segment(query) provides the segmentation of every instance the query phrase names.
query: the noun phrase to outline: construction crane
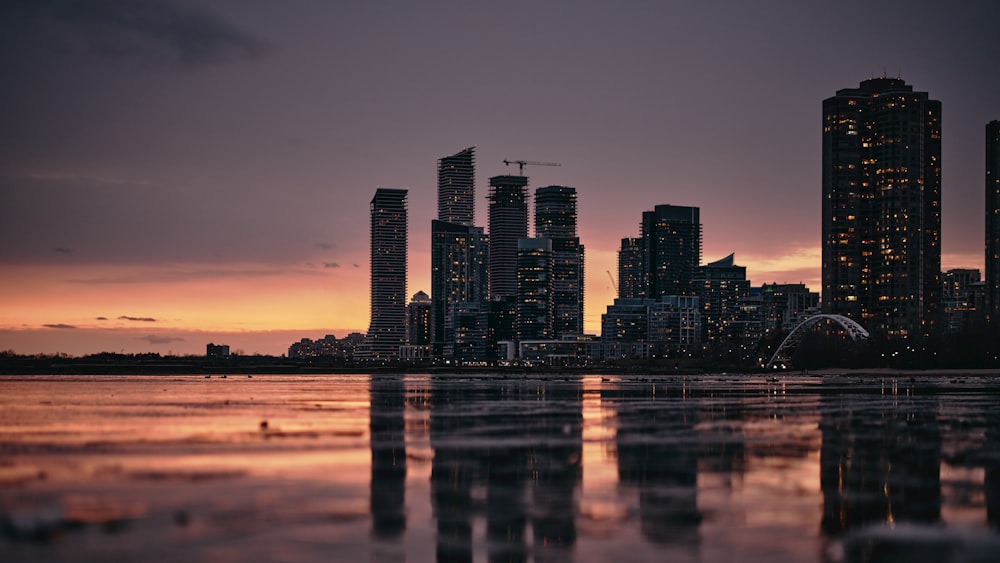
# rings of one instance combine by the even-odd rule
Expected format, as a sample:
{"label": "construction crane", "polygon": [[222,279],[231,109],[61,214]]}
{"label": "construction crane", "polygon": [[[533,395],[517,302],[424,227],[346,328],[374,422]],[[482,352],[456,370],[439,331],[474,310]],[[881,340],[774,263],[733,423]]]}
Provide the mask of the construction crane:
{"label": "construction crane", "polygon": [[606,271],[616,295],[618,294],[618,288],[616,283],[610,271],[611,270],[606,270]]}
{"label": "construction crane", "polygon": [[504,159],[503,162],[506,165],[514,164],[518,164],[519,168],[519,175],[523,176],[523,170],[525,165],[540,166],[562,166],[558,163],[548,162],[543,162],[520,160],[512,160]]}

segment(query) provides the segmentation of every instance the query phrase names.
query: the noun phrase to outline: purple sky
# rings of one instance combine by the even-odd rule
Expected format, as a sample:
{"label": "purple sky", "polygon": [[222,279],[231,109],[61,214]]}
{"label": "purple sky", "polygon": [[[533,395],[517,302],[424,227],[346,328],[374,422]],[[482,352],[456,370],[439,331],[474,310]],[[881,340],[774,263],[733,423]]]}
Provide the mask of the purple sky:
{"label": "purple sky", "polygon": [[[503,158],[561,162],[561,168],[527,168],[532,186],[573,185],[579,192],[581,238],[587,247],[587,326],[593,332],[610,297],[606,282],[620,238],[637,234],[641,212],[662,203],[701,206],[706,262],[734,252],[753,283],[815,281],[819,276],[821,100],[876,74],[898,75],[943,104],[943,266],[983,267],[983,126],[1000,115],[998,2],[353,2],[222,0],[209,3],[148,0],[6,0],[0,12],[0,267],[17,273],[0,282],[0,347],[26,352],[160,351],[204,351],[204,340],[185,331],[210,328],[248,352],[283,353],[290,340],[240,345],[239,332],[265,330],[238,315],[274,320],[272,327],[314,337],[367,327],[368,204],[377,186],[410,188],[410,290],[429,290],[429,230],[436,211],[436,158],[477,145],[477,224],[486,225],[485,195],[488,176],[507,173]],[[182,302],[195,281],[229,289],[196,302],[218,304],[211,328],[187,314]],[[326,317],[298,318],[270,304],[254,311],[257,291],[281,301],[281,290],[291,297],[307,294]],[[156,318],[155,327],[132,328],[128,318]],[[330,288],[329,303],[309,292],[324,283]],[[80,301],[80,305],[53,310],[43,303]],[[112,296],[124,292],[137,297],[125,305]],[[101,322],[127,319],[109,331]]]}

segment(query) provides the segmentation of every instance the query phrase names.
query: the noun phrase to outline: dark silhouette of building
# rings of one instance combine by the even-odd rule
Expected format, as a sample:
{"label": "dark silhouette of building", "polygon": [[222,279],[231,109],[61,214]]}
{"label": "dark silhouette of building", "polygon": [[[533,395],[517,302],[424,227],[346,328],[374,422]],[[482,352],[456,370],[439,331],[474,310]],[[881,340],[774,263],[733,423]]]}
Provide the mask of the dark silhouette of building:
{"label": "dark silhouette of building", "polygon": [[453,358],[455,353],[455,309],[460,306],[464,309],[475,307],[488,298],[488,240],[481,227],[474,227],[475,179],[474,146],[438,160],[438,219],[432,222],[431,261],[431,335],[432,353],[437,358]]}
{"label": "dark silhouette of building", "polygon": [[651,299],[669,295],[697,295],[695,280],[697,269],[700,264],[702,244],[702,228],[699,208],[669,205],[657,205],[654,210],[643,213],[643,233],[650,286],[648,293]]}
{"label": "dark silhouette of building", "polygon": [[836,95],[823,101],[822,214],[822,303],[825,312],[847,315],[873,332],[891,338],[923,338],[938,333],[941,296],[941,104],[897,78],[879,78],[862,81],[859,87],[839,90]]}
{"label": "dark silhouette of building", "polygon": [[987,319],[992,329],[1000,329],[1000,121],[994,120],[986,125],[986,230],[986,242],[985,271]]}
{"label": "dark silhouette of building", "polygon": [[940,521],[942,503],[940,470],[942,459],[942,439],[936,398],[915,394],[901,386],[892,388],[893,400],[869,397],[863,393],[824,392],[820,396],[822,445],[820,455],[820,478],[824,501],[822,527],[827,534],[838,534],[870,524],[913,522],[932,524]]}
{"label": "dark silhouette of building", "polygon": [[535,190],[535,236],[550,239],[552,248],[552,335],[557,339],[567,335],[583,333],[584,298],[584,248],[577,234],[577,194],[575,188],[562,186],[547,186]]}
{"label": "dark silhouette of building", "polygon": [[760,291],[763,320],[763,331],[768,333],[777,330],[790,331],[802,320],[803,315],[818,310],[819,300],[819,293],[810,291],[804,284],[763,284]]}
{"label": "dark silhouette of building", "polygon": [[206,356],[210,358],[225,358],[230,356],[230,345],[217,345],[213,343],[209,343],[206,347]]}
{"label": "dark silhouette of building", "polygon": [[475,181],[475,147],[469,147],[453,155],[438,159],[438,220],[446,222],[469,226],[474,225]]}
{"label": "dark silhouette of building", "polygon": [[942,274],[943,287],[942,300],[942,331],[946,334],[957,334],[969,330],[982,329],[981,315],[983,308],[984,285],[978,269],[951,269]]}
{"label": "dark silhouette of building", "polygon": [[405,439],[405,386],[402,376],[396,375],[372,376],[369,383],[370,405],[370,437],[371,459],[370,504],[373,533],[377,538],[395,538],[402,535],[406,528],[405,490],[407,469]]}
{"label": "dark silhouette of building", "polygon": [[435,220],[432,224],[431,257],[432,266],[431,275],[432,292],[431,305],[431,341],[435,357],[451,358],[454,354],[455,333],[454,318],[456,307],[479,303],[487,299],[488,276],[487,271],[488,239],[484,234],[482,228]]}
{"label": "dark silhouette of building", "polygon": [[423,346],[430,344],[431,316],[431,301],[429,296],[423,291],[419,291],[411,297],[409,305],[407,307],[407,340],[410,345]]}
{"label": "dark silhouette of building", "polygon": [[527,177],[505,175],[490,178],[489,209],[489,292],[491,297],[516,297],[517,289],[517,252],[519,239],[527,237],[528,233]]}
{"label": "dark silhouette of building", "polygon": [[379,188],[371,202],[371,318],[363,355],[372,360],[381,361],[398,359],[400,346],[405,344],[406,328],[407,240],[407,190]]}
{"label": "dark silhouette of building", "polygon": [[746,278],[746,267],[734,264],[734,253],[722,259],[699,267],[697,277],[697,287],[702,313],[703,343],[712,344],[731,339],[731,330],[739,315],[738,302],[750,293],[749,282]]}
{"label": "dark silhouette of building", "polygon": [[648,283],[648,275],[646,271],[645,264],[642,238],[623,238],[618,256],[618,267],[617,296],[623,299],[639,299],[647,297]]}
{"label": "dark silhouette of building", "polygon": [[548,339],[552,339],[553,285],[552,277],[553,263],[552,241],[545,238],[521,238],[518,243],[517,266],[517,283],[515,336],[517,341]]}
{"label": "dark silhouette of building", "polygon": [[623,298],[644,298],[657,299],[667,295],[689,296],[698,294],[695,281],[701,258],[702,229],[699,208],[669,205],[658,205],[651,211],[643,212],[640,239],[623,239],[619,259],[619,296]]}

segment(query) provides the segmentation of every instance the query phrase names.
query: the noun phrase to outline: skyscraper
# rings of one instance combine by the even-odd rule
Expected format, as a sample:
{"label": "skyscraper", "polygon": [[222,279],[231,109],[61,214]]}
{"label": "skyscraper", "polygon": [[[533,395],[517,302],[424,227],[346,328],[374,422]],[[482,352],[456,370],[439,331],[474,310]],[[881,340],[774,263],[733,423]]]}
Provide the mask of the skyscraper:
{"label": "skyscraper", "polygon": [[515,328],[515,336],[518,341],[529,340],[549,339],[553,338],[552,327],[553,299],[552,252],[551,240],[544,238],[523,238],[518,241],[517,266],[517,284]]}
{"label": "skyscraper", "polygon": [[643,212],[642,232],[649,287],[647,292],[648,296],[655,299],[669,295],[697,295],[695,279],[701,258],[702,227],[700,221],[700,208],[669,205],[657,205],[654,210]]}
{"label": "skyscraper", "polygon": [[446,222],[469,226],[474,225],[475,181],[474,165],[475,157],[475,147],[469,147],[453,155],[438,159],[438,220]]}
{"label": "skyscraper", "polygon": [[618,297],[624,299],[643,298],[647,297],[648,285],[648,277],[645,266],[643,237],[631,237],[621,239],[621,246],[618,256],[618,274],[617,291]]}
{"label": "skyscraper", "polygon": [[399,347],[405,344],[406,332],[407,235],[407,190],[379,188],[370,203],[371,219],[371,313],[366,345],[368,358],[377,361],[394,360],[399,358]]}
{"label": "skyscraper", "polygon": [[702,233],[699,208],[669,205],[658,205],[651,211],[642,212],[641,237],[623,239],[618,259],[619,279],[619,297],[624,298],[643,298],[658,299],[663,296],[676,295],[692,296],[698,294],[695,280],[701,257]]}
{"label": "skyscraper", "polygon": [[985,260],[986,290],[986,311],[989,324],[993,329],[1000,329],[1000,121],[994,120],[987,124],[986,129],[986,252]]}
{"label": "skyscraper", "polygon": [[941,296],[941,104],[899,79],[878,78],[862,81],[859,87],[839,90],[836,95],[823,101],[823,145],[822,304],[825,312],[843,314],[854,319],[870,331],[892,338],[922,338],[938,332]]}
{"label": "skyscraper", "polygon": [[486,268],[487,250],[487,239],[482,228],[435,220],[432,223],[431,256],[431,282],[432,286],[431,341],[435,357],[452,357],[454,349],[454,313],[459,304],[479,303],[488,299],[487,293],[488,281]]}
{"label": "skyscraper", "polygon": [[489,207],[489,272],[490,294],[492,298],[515,298],[517,290],[517,255],[519,239],[527,237],[528,232],[527,177],[521,176],[504,175],[490,178]]}
{"label": "skyscraper", "polygon": [[562,186],[547,186],[535,190],[535,236],[550,239],[552,248],[552,274],[553,308],[552,329],[553,337],[558,339],[565,335],[583,333],[584,275],[584,248],[577,234],[577,194],[575,188]]}
{"label": "skyscraper", "polygon": [[431,291],[432,295],[431,334],[432,349],[435,357],[450,357],[454,356],[456,307],[461,305],[463,309],[478,308],[476,304],[488,298],[487,257],[487,240],[482,228],[473,226],[475,197],[474,146],[438,160],[438,220],[432,221],[431,260]]}
{"label": "skyscraper", "polygon": [[734,253],[726,257],[698,268],[697,284],[702,314],[702,329],[703,341],[707,344],[715,344],[730,339],[731,334],[730,330],[739,315],[738,302],[750,293],[749,282],[746,278],[746,267],[734,264]]}

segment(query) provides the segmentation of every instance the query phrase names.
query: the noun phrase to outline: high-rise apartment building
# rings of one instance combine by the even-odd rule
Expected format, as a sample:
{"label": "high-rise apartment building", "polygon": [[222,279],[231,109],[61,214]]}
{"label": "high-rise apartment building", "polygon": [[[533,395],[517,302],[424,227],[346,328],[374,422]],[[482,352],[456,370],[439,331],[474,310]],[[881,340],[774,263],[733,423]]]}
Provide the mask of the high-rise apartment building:
{"label": "high-rise apartment building", "polygon": [[553,338],[552,326],[553,310],[553,279],[552,240],[544,238],[523,238],[518,241],[517,265],[517,284],[515,324],[515,336],[517,341],[548,339]]}
{"label": "high-rise apartment building", "polygon": [[453,155],[438,159],[438,220],[446,222],[469,226],[474,225],[475,209],[475,174],[474,170],[475,158],[475,147],[469,147]]}
{"label": "high-rise apartment building", "polygon": [[431,336],[432,352],[435,357],[452,358],[455,353],[455,317],[457,308],[476,308],[481,301],[488,299],[488,279],[487,274],[488,240],[481,227],[474,227],[475,187],[474,146],[438,160],[438,219],[432,222],[431,253]]}
{"label": "high-rise apartment building", "polygon": [[399,347],[405,345],[406,335],[407,234],[407,189],[378,188],[370,204],[371,220],[371,298],[370,323],[365,347],[368,358],[375,361],[396,360],[399,356]]}
{"label": "high-rise apartment building", "polygon": [[638,299],[647,297],[648,285],[648,276],[645,266],[643,238],[639,237],[621,239],[621,246],[618,256],[618,270],[617,293],[619,298],[626,299]]}
{"label": "high-rise apartment building", "polygon": [[700,222],[700,209],[696,207],[665,205],[657,205],[654,210],[643,213],[642,234],[644,239],[649,281],[648,295],[654,299],[669,295],[697,295],[695,279],[701,258],[702,236],[702,226]]}
{"label": "high-rise apartment building", "polygon": [[454,317],[456,309],[460,304],[477,303],[489,299],[486,290],[488,286],[487,269],[487,239],[482,228],[435,220],[432,223],[431,254],[431,289],[432,293],[431,334],[432,351],[435,357],[452,357],[454,350]]}
{"label": "high-rise apartment building", "polygon": [[419,291],[411,297],[410,302],[407,307],[407,340],[410,345],[417,346],[425,346],[430,344],[431,316],[431,299],[424,291]]}
{"label": "high-rise apartment building", "polygon": [[707,344],[716,344],[731,339],[731,328],[736,322],[739,316],[739,301],[750,294],[749,282],[746,277],[746,267],[734,264],[734,253],[726,257],[698,268],[697,285],[702,315],[702,329],[703,341]]}
{"label": "high-rise apartment building", "polygon": [[994,120],[987,124],[986,129],[986,242],[985,271],[987,321],[992,328],[1000,330],[1000,121]]}
{"label": "high-rise apartment building", "polygon": [[640,239],[623,238],[619,258],[619,295],[624,298],[648,298],[655,299],[670,295],[698,295],[695,280],[701,257],[702,239],[702,226],[700,222],[700,208],[659,204],[651,211],[643,212]]}
{"label": "high-rise apartment building", "polygon": [[878,78],[862,81],[859,87],[839,90],[836,95],[823,101],[822,210],[822,305],[825,312],[849,315],[871,332],[891,338],[920,338],[938,334],[941,297],[941,104],[897,78]]}
{"label": "high-rise apartment building", "polygon": [[517,291],[517,263],[518,241],[528,235],[527,177],[521,176],[503,175],[490,178],[489,205],[489,291],[492,298],[515,298]]}
{"label": "high-rise apartment building", "polygon": [[577,194],[575,188],[562,186],[547,186],[535,190],[535,236],[550,239],[552,248],[552,274],[553,308],[552,329],[553,337],[557,339],[566,335],[583,334],[585,249],[577,235]]}

